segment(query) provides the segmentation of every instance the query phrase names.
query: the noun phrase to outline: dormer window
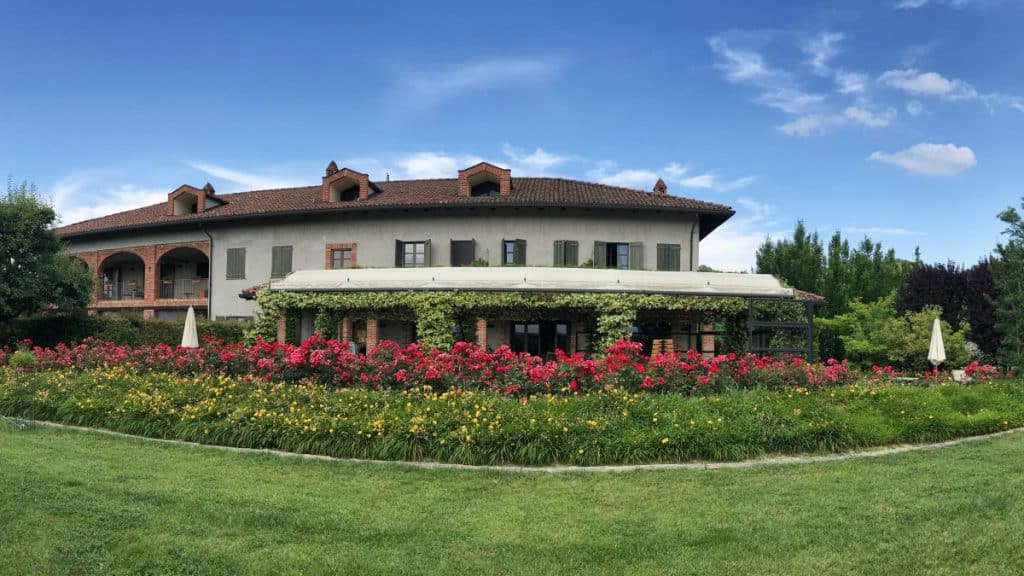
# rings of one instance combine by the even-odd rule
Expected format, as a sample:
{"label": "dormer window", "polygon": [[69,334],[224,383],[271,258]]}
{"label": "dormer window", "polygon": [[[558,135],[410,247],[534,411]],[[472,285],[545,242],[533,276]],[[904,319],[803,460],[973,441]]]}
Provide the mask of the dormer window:
{"label": "dormer window", "polygon": [[343,179],[331,184],[329,202],[345,202],[358,200],[360,197],[360,188],[359,183],[349,179]]}
{"label": "dormer window", "polygon": [[336,164],[332,161],[328,166],[322,184],[321,200],[327,202],[348,202],[368,199],[370,192],[370,182],[367,174],[360,173],[347,168],[338,169]]}
{"label": "dormer window", "polygon": [[500,196],[500,182],[492,180],[487,180],[471,186],[470,195],[474,197],[496,197]]}
{"label": "dormer window", "polygon": [[458,185],[458,196],[486,197],[507,196],[511,193],[511,170],[483,162],[459,172]]}
{"label": "dormer window", "polygon": [[198,212],[198,200],[196,196],[185,193],[173,200],[173,215],[183,215],[194,214]]}
{"label": "dormer window", "polygon": [[204,189],[199,189],[187,185],[183,185],[168,195],[167,214],[175,216],[182,216],[201,213],[212,205],[217,205],[221,203],[217,201]]}

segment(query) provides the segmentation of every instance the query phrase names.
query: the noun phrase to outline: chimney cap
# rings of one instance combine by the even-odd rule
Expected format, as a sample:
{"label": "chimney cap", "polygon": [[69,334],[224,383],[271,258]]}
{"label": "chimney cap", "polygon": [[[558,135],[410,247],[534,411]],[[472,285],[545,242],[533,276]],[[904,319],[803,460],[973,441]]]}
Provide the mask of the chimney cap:
{"label": "chimney cap", "polygon": [[653,192],[659,195],[667,195],[667,186],[663,180],[663,179],[659,178],[653,188]]}
{"label": "chimney cap", "polygon": [[339,169],[335,161],[332,160],[326,167],[326,176],[330,176],[338,172]]}

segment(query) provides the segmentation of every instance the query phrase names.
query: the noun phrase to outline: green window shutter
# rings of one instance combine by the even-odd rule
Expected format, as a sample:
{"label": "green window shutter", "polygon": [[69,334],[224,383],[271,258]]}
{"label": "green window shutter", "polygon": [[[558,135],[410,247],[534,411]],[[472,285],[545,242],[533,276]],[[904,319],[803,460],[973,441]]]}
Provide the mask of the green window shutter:
{"label": "green window shutter", "polygon": [[677,244],[669,245],[669,270],[677,271],[681,271],[681,246]]}
{"label": "green window shutter", "polygon": [[678,244],[658,244],[658,270],[669,271],[679,271],[681,260],[681,246]]}
{"label": "green window shutter", "polygon": [[431,252],[430,248],[431,248],[430,240],[425,240],[423,244],[424,244],[424,266],[431,267]]}
{"label": "green window shutter", "polygon": [[607,268],[607,243],[600,241],[595,241],[594,246],[594,254],[593,263],[595,268]]}
{"label": "green window shutter", "polygon": [[514,247],[514,260],[516,265],[521,266],[526,266],[526,240],[516,240]]}
{"label": "green window shutter", "polygon": [[578,266],[578,251],[579,243],[576,241],[566,241],[565,246],[564,265],[568,267],[574,267]]}
{"label": "green window shutter", "polygon": [[566,265],[565,258],[565,246],[566,242],[562,240],[555,240],[553,250],[554,255],[553,266],[558,267],[563,267]]}
{"label": "green window shutter", "polygon": [[395,267],[403,267],[404,259],[404,246],[402,241],[396,239],[395,244]]}
{"label": "green window shutter", "polygon": [[636,270],[644,270],[643,251],[643,242],[631,242],[629,245],[629,269]]}
{"label": "green window shutter", "polygon": [[657,244],[656,251],[656,269],[660,271],[668,270],[668,245],[664,244]]}
{"label": "green window shutter", "polygon": [[272,251],[271,278],[281,278],[288,275],[292,270],[292,246],[273,246]]}
{"label": "green window shutter", "polygon": [[245,279],[245,258],[246,248],[228,248],[226,256],[226,279]]}

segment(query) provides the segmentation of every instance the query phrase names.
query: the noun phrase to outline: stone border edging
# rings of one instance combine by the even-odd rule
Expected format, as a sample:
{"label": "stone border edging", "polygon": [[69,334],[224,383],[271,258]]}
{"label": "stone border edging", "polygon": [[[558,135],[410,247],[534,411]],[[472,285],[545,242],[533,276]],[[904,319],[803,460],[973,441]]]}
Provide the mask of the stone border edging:
{"label": "stone border edging", "polygon": [[123,433],[105,429],[84,427],[51,422],[8,417],[10,420],[43,426],[174,445],[183,447],[213,449],[243,454],[263,454],[286,458],[296,458],[349,463],[387,465],[425,469],[489,471],[520,473],[552,473],[598,472],[615,473],[649,470],[706,470],[751,468],[755,467],[842,461],[891,455],[909,452],[934,450],[972,442],[986,440],[1024,432],[1024,426],[988,434],[959,438],[935,443],[919,444],[899,444],[886,447],[814,456],[771,456],[732,462],[652,463],[648,464],[580,466],[568,465],[543,466],[497,465],[476,465],[423,461],[398,461],[334,457],[325,455],[307,454],[271,449],[243,448],[170,439],[154,438]]}

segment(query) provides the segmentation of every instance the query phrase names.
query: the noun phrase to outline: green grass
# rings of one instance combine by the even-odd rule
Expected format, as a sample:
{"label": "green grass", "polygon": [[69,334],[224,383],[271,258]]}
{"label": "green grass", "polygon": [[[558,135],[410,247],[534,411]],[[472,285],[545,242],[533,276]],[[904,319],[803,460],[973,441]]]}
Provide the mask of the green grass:
{"label": "green grass", "polygon": [[629,473],[560,475],[424,470],[392,466],[299,460],[179,447],[100,435],[40,428],[20,432],[0,425],[0,574],[814,574],[1024,574],[1024,434],[939,450],[833,463],[709,471],[650,471]]}

